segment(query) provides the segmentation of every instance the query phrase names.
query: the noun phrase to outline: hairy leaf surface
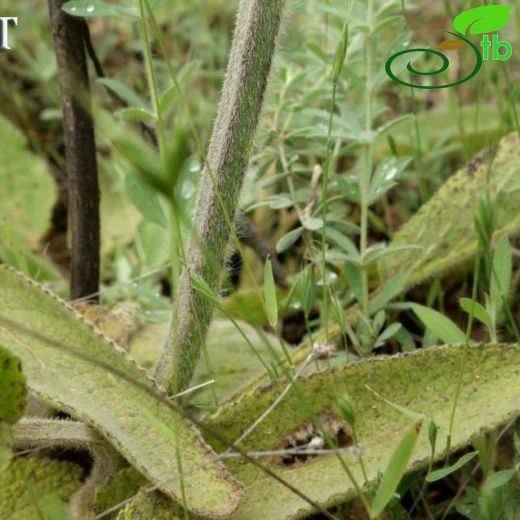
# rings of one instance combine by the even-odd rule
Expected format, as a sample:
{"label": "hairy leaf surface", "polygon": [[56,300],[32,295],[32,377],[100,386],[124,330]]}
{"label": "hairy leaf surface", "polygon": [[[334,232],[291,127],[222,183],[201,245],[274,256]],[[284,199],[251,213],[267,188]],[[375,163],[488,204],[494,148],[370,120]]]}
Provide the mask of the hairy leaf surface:
{"label": "hairy leaf surface", "polygon": [[[446,446],[446,436],[459,366],[464,351],[462,346],[443,346],[399,356],[374,358],[337,369],[316,373],[298,381],[298,391],[291,390],[281,403],[241,445],[247,450],[254,452],[278,449],[288,446],[292,438],[301,437],[302,425],[306,425],[307,437],[312,438],[309,422],[317,414],[325,426],[332,416],[341,421],[337,404],[339,398],[348,393],[356,411],[356,429],[368,477],[371,482],[384,470],[397,444],[413,424],[410,420],[381,398],[431,418],[440,426],[436,452],[441,455]],[[467,445],[473,437],[512,419],[520,410],[520,347],[516,345],[490,345],[469,348],[467,362],[452,440],[453,450]],[[272,479],[267,478],[254,467],[242,461],[228,462],[231,471],[245,484],[245,496],[232,519],[242,520],[299,518],[311,512],[307,504]],[[271,456],[261,459],[285,479],[324,506],[332,506],[354,495],[353,487],[335,455],[326,455],[288,465]],[[262,387],[227,405],[214,417],[208,419],[208,424],[234,440],[270,406],[285,387],[284,382]],[[430,447],[425,427],[421,434],[408,469],[419,467],[429,461]],[[364,482],[357,456],[348,451],[344,456],[358,482]],[[347,439],[350,431],[348,425],[340,423],[344,431],[343,440]]]}
{"label": "hairy leaf surface", "polygon": [[[225,470],[223,466],[212,462],[212,453],[193,426],[176,414],[164,403],[108,369],[107,364],[155,391],[154,384],[139,367],[128,359],[123,351],[112,344],[63,302],[11,270],[0,266],[0,317],[29,328],[31,333],[0,322],[0,343],[21,357],[30,389],[54,405],[97,428],[130,463],[171,498],[180,501],[181,485],[176,453],[179,444],[185,490],[188,507],[197,514],[224,518],[234,510],[240,497],[240,486]],[[80,358],[70,352],[50,345],[43,336],[77,350],[90,357],[93,361]],[[102,362],[104,366],[96,365],[95,360]]]}

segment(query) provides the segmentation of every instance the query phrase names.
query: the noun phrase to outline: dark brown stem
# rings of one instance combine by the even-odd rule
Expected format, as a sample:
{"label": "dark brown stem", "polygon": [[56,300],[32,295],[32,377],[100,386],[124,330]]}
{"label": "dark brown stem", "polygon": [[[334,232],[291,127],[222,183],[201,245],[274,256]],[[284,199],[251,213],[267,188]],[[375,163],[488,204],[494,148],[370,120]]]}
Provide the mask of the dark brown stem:
{"label": "dark brown stem", "polygon": [[65,147],[65,166],[67,174],[69,224],[71,239],[71,270],[70,299],[84,298],[98,293],[100,264],[100,242],[99,191],[94,130],[91,109],[91,101],[84,38],[84,29],[83,20],[69,16],[60,9],[66,0],[49,0],[49,9],[53,39],[57,60],[63,110],[63,120]]}

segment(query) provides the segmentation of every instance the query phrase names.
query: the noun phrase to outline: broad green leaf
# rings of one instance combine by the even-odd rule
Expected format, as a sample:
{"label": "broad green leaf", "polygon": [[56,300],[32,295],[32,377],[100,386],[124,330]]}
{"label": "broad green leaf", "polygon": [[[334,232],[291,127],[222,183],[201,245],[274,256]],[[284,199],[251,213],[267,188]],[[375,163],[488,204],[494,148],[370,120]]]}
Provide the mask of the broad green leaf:
{"label": "broad green leaf", "polygon": [[505,27],[509,21],[509,16],[513,7],[500,5],[491,5],[472,8],[464,11],[457,15],[453,21],[454,28],[461,34],[466,34],[469,27],[469,34],[481,34],[493,32],[497,32]]}
{"label": "broad green leaf", "polygon": [[[496,200],[496,238],[512,233],[520,227],[520,191],[507,191],[515,183],[519,173],[518,158],[520,154],[519,136],[514,132],[503,138],[498,145],[494,160],[487,151],[481,153],[471,162],[450,178],[416,214],[394,235],[391,246],[412,245],[422,246],[420,251],[414,250],[387,257],[379,265],[383,278],[388,278],[400,272],[410,272],[409,287],[462,265],[475,255],[477,244],[474,226],[474,218],[481,194],[487,191],[492,199]],[[492,174],[488,176],[490,165]]]}
{"label": "broad green leaf", "polygon": [[[107,368],[113,367],[152,391],[156,391],[155,385],[138,366],[113,344],[72,311],[66,304],[9,269],[0,266],[0,319],[9,320],[0,324],[0,343],[21,358],[29,389],[51,404],[94,426],[137,469],[162,491],[175,500],[181,501],[181,485],[176,454],[179,445],[183,472],[190,475],[183,478],[188,508],[196,514],[219,517],[229,515],[235,508],[240,496],[240,487],[218,463],[213,463],[211,451],[202,440],[198,431],[188,422],[176,414],[162,401]],[[93,359],[80,358],[72,352],[54,347],[42,338],[59,342]],[[10,321],[22,326],[30,326],[31,332],[11,326]],[[96,359],[104,365],[97,366]],[[206,491],[200,494],[201,487]]]}
{"label": "broad green leaf", "polygon": [[0,424],[4,422],[11,425],[16,423],[22,417],[26,404],[27,391],[25,385],[26,381],[23,373],[20,359],[4,348],[0,345]]}
{"label": "broad green leaf", "polygon": [[452,320],[435,310],[419,304],[413,304],[412,309],[424,325],[439,338],[446,343],[466,343],[466,335]]}
{"label": "broad green leaf", "polygon": [[81,483],[82,469],[77,465],[73,463],[44,458],[18,458],[12,462],[8,470],[0,473],[0,519],[5,520],[58,520],[58,516],[50,516],[49,512],[63,511],[72,494],[79,489]]}
{"label": "broad green leaf", "polygon": [[264,304],[269,324],[274,328],[278,323],[278,308],[276,288],[274,278],[272,267],[271,260],[267,259],[265,263],[264,272]]}
{"label": "broad green leaf", "polygon": [[473,451],[462,456],[453,464],[449,466],[433,471],[427,475],[426,480],[429,482],[434,482],[442,479],[460,469],[476,456],[479,452]]}
{"label": "broad green leaf", "polygon": [[372,505],[371,514],[371,518],[377,518],[383,511],[392,498],[408,466],[418,439],[419,434],[422,427],[422,422],[418,422],[407,432],[403,436],[396,447],[390,459],[380,482]]}
{"label": "broad green leaf", "polygon": [[[343,445],[348,444],[349,426],[343,421],[337,402],[346,392],[356,409],[356,432],[369,482],[374,483],[387,466],[396,446],[410,427],[410,420],[366,388],[367,384],[378,394],[389,401],[432,419],[439,427],[436,443],[437,461],[444,455],[454,393],[454,384],[457,380],[461,359],[466,356],[466,369],[462,378],[460,399],[453,431],[451,447],[454,452],[470,444],[474,438],[511,420],[520,411],[520,346],[488,344],[465,349],[461,346],[443,346],[392,357],[380,356],[334,369],[316,373],[298,380],[298,390],[292,389],[279,404],[243,443],[243,449],[256,452],[277,449],[288,445],[295,432],[306,431],[309,437],[314,434],[310,426],[313,414],[318,414],[324,422],[327,416],[336,418],[343,429]],[[236,512],[232,516],[233,520],[252,520],[301,518],[312,510],[305,502],[246,462],[231,459],[227,464],[232,473],[245,484],[245,494]],[[324,506],[331,507],[355,495],[355,491],[335,455],[317,457],[291,466],[266,456],[262,461],[297,488]],[[206,424],[234,440],[270,406],[287,386],[286,380],[253,390],[222,407],[218,415],[206,418]],[[419,438],[407,471],[428,465],[432,448],[425,428]],[[356,452],[347,452],[342,454],[358,482],[365,482]],[[215,442],[218,452],[226,447]]]}

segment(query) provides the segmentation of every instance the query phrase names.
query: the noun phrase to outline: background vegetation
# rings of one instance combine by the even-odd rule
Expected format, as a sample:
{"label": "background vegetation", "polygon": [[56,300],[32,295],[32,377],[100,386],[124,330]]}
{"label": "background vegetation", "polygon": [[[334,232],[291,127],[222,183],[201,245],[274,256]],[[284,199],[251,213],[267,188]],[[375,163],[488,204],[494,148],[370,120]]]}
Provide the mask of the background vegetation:
{"label": "background vegetation", "polygon": [[[88,277],[82,252],[97,253],[96,242],[77,235],[73,223],[78,217],[88,232],[97,226],[92,208],[78,216],[71,204],[71,161],[65,154],[63,70],[59,74],[47,3],[23,0],[15,4],[0,1],[1,15],[18,15],[21,25],[11,32],[13,51],[0,53],[0,264],[0,518],[273,518],[442,518],[515,519],[520,513],[517,412],[520,392],[518,231],[520,227],[518,40],[520,8],[514,1],[508,24],[499,34],[513,45],[513,58],[506,62],[487,61],[473,80],[453,89],[415,90],[390,82],[383,65],[391,54],[408,47],[432,47],[446,39],[455,15],[483,2],[291,0],[286,4],[258,127],[257,119],[282,1],[243,2],[239,27],[258,27],[251,68],[239,60],[245,44],[238,36],[230,51],[238,1],[211,0],[69,1],[64,8],[85,32],[100,195],[100,271],[83,290],[73,277]],[[448,52],[451,64],[441,81],[461,79],[472,69],[469,49]],[[73,99],[85,108],[84,86],[72,84]],[[259,4],[264,16],[251,22],[247,6]],[[423,55],[414,65],[428,70],[437,64]],[[39,286],[70,302],[68,308]]]}

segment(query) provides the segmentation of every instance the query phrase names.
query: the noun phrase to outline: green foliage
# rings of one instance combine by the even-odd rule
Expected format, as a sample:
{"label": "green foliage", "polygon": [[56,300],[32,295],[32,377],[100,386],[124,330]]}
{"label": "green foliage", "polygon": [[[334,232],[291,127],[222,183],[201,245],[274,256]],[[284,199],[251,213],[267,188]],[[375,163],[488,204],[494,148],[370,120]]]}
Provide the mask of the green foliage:
{"label": "green foliage", "polygon": [[22,372],[21,364],[20,360],[9,351],[0,346],[0,473],[5,470],[8,466],[12,456],[11,446],[12,438],[10,426],[19,421],[23,414],[26,406],[27,391],[25,378]]}
{"label": "green foliage", "polygon": [[[63,9],[73,16],[104,19],[91,23],[93,45],[108,76],[92,81],[101,190],[103,283],[99,291],[104,304],[79,310],[150,372],[168,335],[158,374],[164,387],[174,378],[172,389],[202,384],[177,402],[249,452],[295,449],[301,453],[259,456],[259,460],[302,492],[338,516],[361,515],[348,500],[358,494],[368,514],[401,518],[458,514],[469,518],[514,520],[519,514],[518,455],[502,449],[508,439],[495,429],[517,414],[519,347],[496,344],[518,336],[518,243],[520,188],[517,179],[519,150],[518,131],[518,68],[487,62],[476,81],[438,96],[394,87],[383,70],[388,55],[407,48],[413,35],[403,23],[420,14],[423,42],[435,40],[434,28],[452,23],[461,34],[480,34],[505,28],[512,14],[510,6],[484,6],[458,13],[426,2],[420,11],[402,0],[292,2],[270,87],[266,87],[284,0],[241,0],[225,85],[221,84],[236,3],[223,0],[72,0]],[[22,511],[6,518],[66,519],[71,489],[57,481],[53,490],[33,483],[36,465],[55,464],[47,459],[13,459],[12,447],[53,446],[106,450],[111,472],[120,460],[105,439],[131,463],[99,486],[96,463],[82,491],[87,508],[96,486],[95,515],[119,505],[111,519],[229,517],[235,519],[302,518],[315,512],[304,500],[207,435],[226,461],[226,470],[189,422],[173,411],[146,373],[61,303],[0,266],[0,481],[0,517],[20,497]],[[1,64],[0,100],[8,118],[0,119],[0,173],[9,196],[0,198],[0,260],[59,291],[64,280],[40,252],[47,244],[51,210],[58,191],[45,163],[51,164],[60,190],[63,147],[56,73],[44,4],[30,7],[16,5],[19,18],[32,17],[14,31],[16,49]],[[5,394],[11,376],[2,373],[2,356],[22,360],[31,392],[45,399],[45,414],[56,409],[71,414],[76,420],[26,419],[12,427],[22,400]],[[249,209],[254,226],[269,242],[258,259],[241,250],[241,264],[226,281],[230,237],[238,250],[232,217],[239,206]],[[463,481],[453,504],[443,484],[439,504],[430,504],[428,484],[470,473],[480,463],[480,470]],[[438,339],[451,344],[469,342],[469,348],[437,347],[407,355],[344,364],[363,357],[435,345]],[[276,247],[290,286],[288,294],[276,289],[270,255]],[[306,336],[294,353],[264,329],[270,326],[282,337],[292,326]],[[471,299],[467,297],[471,280],[465,268],[478,254],[479,278]],[[472,444],[480,451],[478,462],[474,452],[438,465],[444,455]],[[107,309],[129,299],[133,308],[124,322]],[[204,151],[219,93],[223,94],[207,156]],[[265,91],[267,102],[252,160],[250,154]],[[303,454],[303,447],[344,448],[336,454]],[[459,309],[477,320],[466,335],[457,324],[467,319]],[[443,183],[452,171],[486,146],[486,151]],[[21,485],[15,474],[23,462],[32,466]],[[59,255],[67,255],[65,230]],[[427,421],[420,433],[409,424]],[[69,466],[77,490],[77,466]],[[30,414],[41,409],[30,401]],[[210,324],[213,309],[219,317]]]}
{"label": "green foliage", "polygon": [[479,452],[470,452],[460,457],[456,462],[451,465],[432,472],[425,477],[428,482],[434,482],[442,479],[458,470],[464,466],[476,456]]}
{"label": "green foliage", "polygon": [[[103,483],[97,487],[93,505],[93,509],[96,514],[101,514],[133,496],[139,492],[139,489],[147,484],[146,479],[133,468],[131,467],[120,470],[110,477]],[[114,518],[118,515],[115,511],[109,518]]]}
{"label": "green foliage", "polygon": [[23,414],[26,406],[27,389],[25,384],[26,382],[22,369],[20,359],[4,348],[0,346],[0,423],[4,422],[11,425],[19,421]]}
{"label": "green foliage", "polygon": [[46,458],[21,458],[13,461],[8,469],[0,474],[0,518],[7,520],[65,520],[69,517],[66,504],[74,492],[79,489],[82,472],[81,468],[75,464]]}
{"label": "green foliage", "polygon": [[371,518],[378,518],[392,498],[409,464],[422,427],[422,421],[412,427],[409,431],[405,433],[397,445],[389,460],[387,467],[381,479],[372,505],[371,514]]}
{"label": "green foliage", "polygon": [[[357,441],[362,448],[362,460],[369,482],[376,482],[379,474],[383,472],[396,446],[410,427],[409,418],[384,401],[389,401],[433,419],[438,427],[435,458],[439,459],[445,448],[451,409],[447,404],[453,396],[453,382],[457,380],[461,358],[465,355],[463,347],[444,346],[395,357],[379,357],[335,369],[314,374],[299,380],[297,385],[244,442],[244,447],[256,451],[279,449],[301,425],[324,413],[338,415],[337,401],[347,392],[356,409],[356,427]],[[515,380],[520,362],[520,346],[490,345],[471,347],[467,352],[466,370],[462,378],[462,387],[451,446],[454,451],[465,446],[476,436],[510,420],[517,413]],[[229,469],[245,484],[245,495],[232,519],[293,518],[311,511],[306,503],[244,461],[229,461]],[[301,464],[284,467],[272,459],[265,461],[282,476],[323,505],[333,506],[356,494],[337,458],[329,454]],[[282,381],[253,391],[225,405],[216,417],[207,418],[207,424],[234,439],[270,406],[285,386]],[[431,445],[427,433],[422,431],[407,470],[428,464],[431,457]],[[357,481],[364,482],[363,472],[356,453],[348,452],[343,455]],[[380,400],[372,391],[386,398]],[[367,389],[367,383],[373,391]]]}
{"label": "green foliage", "polygon": [[[23,362],[29,388],[50,404],[73,413],[76,417],[93,425],[112,442],[114,446],[135,467],[174,500],[181,500],[181,485],[177,460],[175,455],[177,446],[182,445],[182,467],[185,472],[194,471],[193,476],[183,482],[189,507],[198,513],[219,515],[228,514],[235,508],[240,495],[240,487],[219,464],[212,464],[201,471],[200,467],[211,460],[211,451],[202,441],[198,432],[189,422],[174,414],[170,408],[149,393],[157,391],[153,383],[140,368],[128,359],[125,353],[112,344],[59,300],[5,267],[0,267],[0,283],[4,305],[0,312],[0,317],[11,322],[3,323],[0,332],[0,342],[18,355]],[[86,357],[80,357],[72,351],[59,348],[53,342],[76,347],[76,351]],[[31,331],[13,328],[11,321],[20,326],[31,322]],[[137,382],[142,387],[136,387],[120,374]],[[205,490],[204,494],[198,493],[202,484]],[[119,375],[113,373],[110,369],[119,370]]]}
{"label": "green foliage", "polygon": [[[215,383],[190,394],[189,400],[192,405],[204,408],[214,408],[215,404],[224,402],[257,377],[271,361],[273,350],[277,357],[281,357],[281,352],[275,337],[269,334],[260,334],[252,326],[238,320],[235,324],[227,320],[216,318],[211,324],[206,344],[206,352],[204,360],[197,366],[192,383],[194,387],[214,379]],[[147,369],[152,369],[167,335],[167,324],[149,324],[139,330],[133,339],[130,348],[130,356]],[[249,339],[250,345],[244,340],[244,336]]]}
{"label": "green foliage", "polygon": [[415,304],[412,307],[414,311],[426,327],[437,337],[441,339],[444,343],[449,344],[466,343],[466,334],[451,320],[436,310],[421,305]]}
{"label": "green foliage", "polygon": [[44,259],[34,255],[34,251],[41,248],[39,241],[48,228],[50,216],[56,193],[54,182],[48,171],[45,161],[28,150],[23,135],[5,117],[0,116],[0,155],[2,159],[0,166],[0,182],[7,196],[0,197],[0,258],[21,270],[29,276],[39,275],[45,280],[55,280],[59,278],[56,269]]}

